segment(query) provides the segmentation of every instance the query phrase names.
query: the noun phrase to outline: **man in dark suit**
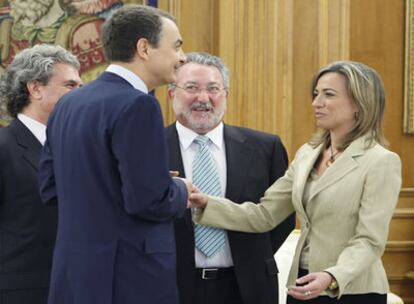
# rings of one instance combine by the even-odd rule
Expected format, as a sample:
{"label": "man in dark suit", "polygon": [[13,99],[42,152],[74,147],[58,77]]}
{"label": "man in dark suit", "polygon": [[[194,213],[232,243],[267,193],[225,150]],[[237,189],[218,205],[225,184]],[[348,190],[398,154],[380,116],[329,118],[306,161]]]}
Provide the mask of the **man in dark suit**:
{"label": "man in dark suit", "polygon": [[98,79],[85,86],[66,95],[61,99],[50,117],[47,130],[47,141],[43,150],[40,168],[40,182],[42,199],[47,203],[57,199],[59,215],[58,230],[53,262],[49,304],[113,304],[173,304],[177,301],[176,278],[176,263],[173,220],[183,215],[186,209],[191,183],[179,178],[170,178],[167,149],[159,103],[147,92],[159,86],[175,80],[175,68],[186,60],[181,48],[182,39],[172,16],[157,9],[138,5],[127,5],[116,11],[104,24],[102,35],[105,54],[111,64]]}
{"label": "man in dark suit", "polygon": [[[170,150],[170,169],[188,178],[192,178],[195,186],[200,187],[194,178],[194,170],[198,149],[195,139],[200,135],[206,135],[210,141],[209,148],[216,164],[223,195],[237,202],[249,201],[258,202],[266,189],[286,171],[288,159],[285,149],[278,136],[243,128],[224,125],[222,119],[225,112],[229,80],[229,71],[220,58],[204,53],[189,53],[185,64],[178,69],[176,83],[170,86],[169,96],[172,100],[177,122],[166,128],[166,132]],[[184,218],[175,221],[177,250],[177,269],[180,304],[205,304],[209,303],[220,304],[278,304],[278,271],[273,255],[294,227],[294,215],[290,217],[274,230],[264,234],[250,234],[226,231],[224,245],[212,255],[205,253],[197,243],[190,211],[186,212]]]}
{"label": "man in dark suit", "polygon": [[14,119],[7,128],[0,128],[0,303],[23,304],[46,304],[48,292],[53,250],[56,235],[57,207],[43,205],[39,196],[37,175],[41,148],[44,143],[46,125],[49,113],[53,108],[60,96],[81,84],[78,72],[79,64],[75,56],[59,46],[39,45],[20,52],[8,67],[0,83],[0,101],[6,103],[9,113]]}

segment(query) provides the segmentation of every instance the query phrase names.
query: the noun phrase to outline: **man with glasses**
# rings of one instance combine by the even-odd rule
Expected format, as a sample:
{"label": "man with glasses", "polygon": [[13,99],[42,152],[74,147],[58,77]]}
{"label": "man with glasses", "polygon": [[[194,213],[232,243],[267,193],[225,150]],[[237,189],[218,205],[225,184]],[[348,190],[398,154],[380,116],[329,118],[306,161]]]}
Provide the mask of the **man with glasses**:
{"label": "man with glasses", "polygon": [[[203,192],[226,197],[238,202],[249,201],[258,202],[266,189],[278,178],[283,175],[287,167],[287,154],[279,137],[249,129],[225,125],[222,120],[226,110],[229,81],[229,71],[221,59],[207,53],[189,53],[185,64],[177,70],[176,81],[169,89],[169,94],[177,120],[174,124],[166,128],[170,157],[170,169],[177,172],[180,176],[188,178]],[[192,225],[190,209],[183,218],[175,221],[177,257],[177,270],[180,304],[205,304],[209,303],[222,304],[274,304],[278,302],[278,291],[277,268],[273,255],[294,227],[294,214],[272,231],[264,234],[250,234],[220,230],[200,225]]]}

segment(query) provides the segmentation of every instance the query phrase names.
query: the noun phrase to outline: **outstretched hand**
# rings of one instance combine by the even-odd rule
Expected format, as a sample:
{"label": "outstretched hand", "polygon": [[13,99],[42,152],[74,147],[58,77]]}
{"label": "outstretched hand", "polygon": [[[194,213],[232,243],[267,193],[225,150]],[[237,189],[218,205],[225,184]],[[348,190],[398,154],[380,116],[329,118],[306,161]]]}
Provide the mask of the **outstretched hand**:
{"label": "outstretched hand", "polygon": [[208,200],[208,199],[207,195],[201,192],[196,188],[194,186],[194,190],[191,194],[189,198],[189,204],[190,208],[196,208],[203,209],[206,207]]}

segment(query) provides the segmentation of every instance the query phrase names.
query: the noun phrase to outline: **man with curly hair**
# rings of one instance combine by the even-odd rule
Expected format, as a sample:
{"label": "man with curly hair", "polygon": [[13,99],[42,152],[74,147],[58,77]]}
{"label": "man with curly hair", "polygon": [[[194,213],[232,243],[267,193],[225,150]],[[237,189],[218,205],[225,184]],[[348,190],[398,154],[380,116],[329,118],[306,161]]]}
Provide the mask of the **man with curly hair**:
{"label": "man with curly hair", "polygon": [[79,64],[77,58],[61,47],[48,45],[37,45],[19,53],[8,67],[0,82],[0,102],[6,104],[8,112],[14,119],[7,128],[0,128],[0,294],[0,303],[21,304],[46,304],[47,300],[53,251],[56,235],[57,207],[43,205],[39,196],[37,175],[40,153],[46,137],[46,124],[50,113],[61,96],[67,92],[82,85],[78,72]]}

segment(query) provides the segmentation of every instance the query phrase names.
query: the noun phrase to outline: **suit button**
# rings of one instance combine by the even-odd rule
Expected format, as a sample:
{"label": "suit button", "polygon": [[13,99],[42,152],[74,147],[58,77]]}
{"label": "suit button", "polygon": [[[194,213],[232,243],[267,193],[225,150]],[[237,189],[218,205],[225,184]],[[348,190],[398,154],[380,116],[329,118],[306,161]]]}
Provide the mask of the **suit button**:
{"label": "suit button", "polygon": [[307,229],[308,228],[310,227],[310,223],[308,222],[307,221],[305,225]]}

